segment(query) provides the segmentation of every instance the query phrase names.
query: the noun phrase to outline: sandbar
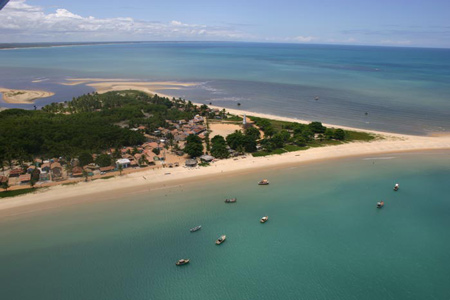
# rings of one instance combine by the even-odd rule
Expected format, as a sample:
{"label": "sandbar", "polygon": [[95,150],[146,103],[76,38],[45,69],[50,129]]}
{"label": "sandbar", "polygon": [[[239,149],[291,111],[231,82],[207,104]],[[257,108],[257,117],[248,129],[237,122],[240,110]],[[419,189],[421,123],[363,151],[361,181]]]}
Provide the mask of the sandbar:
{"label": "sandbar", "polygon": [[2,93],[2,97],[4,102],[8,103],[21,104],[32,104],[37,99],[49,97],[55,94],[52,92],[37,90],[20,90],[14,89],[0,88],[0,93]]}

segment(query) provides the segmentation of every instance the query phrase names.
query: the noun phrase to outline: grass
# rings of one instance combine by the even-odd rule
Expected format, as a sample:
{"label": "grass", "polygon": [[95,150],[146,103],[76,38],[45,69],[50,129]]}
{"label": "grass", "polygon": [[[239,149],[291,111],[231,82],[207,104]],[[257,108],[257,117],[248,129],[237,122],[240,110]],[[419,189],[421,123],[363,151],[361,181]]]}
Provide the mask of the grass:
{"label": "grass", "polygon": [[210,164],[206,162],[202,162],[198,164],[199,166],[204,167],[210,166]]}
{"label": "grass", "polygon": [[287,152],[291,152],[296,151],[305,150],[309,148],[309,147],[306,146],[304,147],[299,146],[295,145],[285,145],[283,149],[287,151]]}
{"label": "grass", "polygon": [[37,190],[34,188],[28,188],[26,189],[14,190],[10,191],[6,191],[0,192],[0,198],[13,197],[29,193],[35,192]]}
{"label": "grass", "polygon": [[243,119],[243,118],[236,115],[227,115],[227,118],[223,120],[226,121],[242,121]]}
{"label": "grass", "polygon": [[370,141],[375,139],[377,137],[374,135],[369,133],[363,132],[352,131],[346,130],[346,141]]}
{"label": "grass", "polygon": [[103,177],[98,178],[100,179],[108,179],[116,177],[114,176],[107,176]]}

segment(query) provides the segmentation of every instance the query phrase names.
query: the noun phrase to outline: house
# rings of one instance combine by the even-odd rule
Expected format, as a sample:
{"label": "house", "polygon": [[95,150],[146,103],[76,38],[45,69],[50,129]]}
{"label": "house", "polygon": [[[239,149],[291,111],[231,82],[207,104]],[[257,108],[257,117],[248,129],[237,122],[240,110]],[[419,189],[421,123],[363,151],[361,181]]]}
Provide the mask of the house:
{"label": "house", "polygon": [[121,158],[123,159],[119,159],[116,161],[116,165],[118,169],[120,165],[121,166],[123,166],[121,167],[126,168],[130,167],[131,162],[130,160],[126,158]]}
{"label": "house", "polygon": [[4,183],[8,183],[8,179],[9,181],[8,177],[4,176],[0,176],[0,185]]}
{"label": "house", "polygon": [[197,165],[197,160],[195,159],[189,159],[185,161],[185,166],[188,167],[196,167]]}
{"label": "house", "polygon": [[215,158],[213,156],[209,155],[204,155],[200,156],[200,159],[205,162],[209,162],[208,163],[214,160]]}
{"label": "house", "polygon": [[23,174],[25,175],[20,175],[19,177],[19,181],[21,184],[25,184],[30,182],[31,180],[31,174]]}
{"label": "house", "polygon": [[59,162],[55,162],[50,165],[50,168],[52,176],[52,180],[61,180],[63,176],[63,169],[60,163]]}
{"label": "house", "polygon": [[27,169],[27,173],[28,173],[32,174],[36,167],[33,165],[31,167],[30,165]]}
{"label": "house", "polygon": [[106,172],[104,173],[108,172],[111,172],[115,170],[115,167],[113,166],[109,166],[105,167],[100,167],[100,172]]}
{"label": "house", "polygon": [[50,163],[45,163],[41,165],[41,170],[44,172],[48,172],[46,173],[50,172]]}
{"label": "house", "polygon": [[24,171],[20,168],[16,168],[18,169],[14,169],[10,171],[9,177],[19,177],[23,172]]}
{"label": "house", "polygon": [[73,168],[72,171],[72,176],[75,177],[79,177],[83,176],[83,169],[81,167],[77,166]]}
{"label": "house", "polygon": [[40,173],[39,176],[39,181],[48,181],[50,180],[50,176],[49,173]]}

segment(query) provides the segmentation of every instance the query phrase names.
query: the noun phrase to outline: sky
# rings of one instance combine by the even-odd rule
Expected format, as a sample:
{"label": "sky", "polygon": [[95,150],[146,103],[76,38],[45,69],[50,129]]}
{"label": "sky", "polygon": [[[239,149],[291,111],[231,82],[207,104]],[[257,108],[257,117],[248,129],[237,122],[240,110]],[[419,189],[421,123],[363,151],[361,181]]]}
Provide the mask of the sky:
{"label": "sky", "polygon": [[125,0],[11,0],[0,12],[0,43],[38,42],[135,41],[229,41],[364,45],[430,47],[450,48],[450,0],[222,0],[218,1],[214,0]]}

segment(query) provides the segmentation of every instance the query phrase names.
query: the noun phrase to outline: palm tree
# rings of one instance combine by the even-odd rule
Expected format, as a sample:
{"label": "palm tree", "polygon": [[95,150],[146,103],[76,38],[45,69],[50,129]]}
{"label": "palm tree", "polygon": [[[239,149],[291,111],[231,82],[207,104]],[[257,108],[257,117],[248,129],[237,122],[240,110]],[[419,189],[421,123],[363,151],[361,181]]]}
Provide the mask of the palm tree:
{"label": "palm tree", "polygon": [[88,180],[89,173],[88,175],[88,173],[84,168],[82,172],[84,178],[85,176],[85,182],[89,181]]}
{"label": "palm tree", "polygon": [[119,164],[118,167],[119,173],[120,171],[120,176],[122,176],[123,166],[124,165]]}

